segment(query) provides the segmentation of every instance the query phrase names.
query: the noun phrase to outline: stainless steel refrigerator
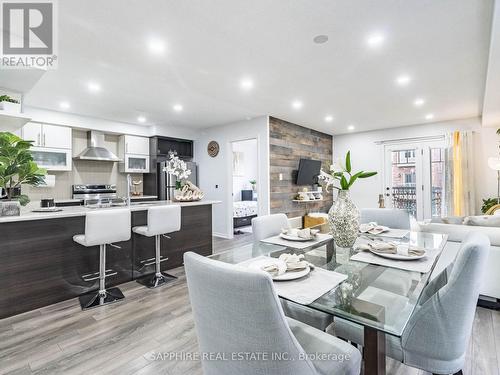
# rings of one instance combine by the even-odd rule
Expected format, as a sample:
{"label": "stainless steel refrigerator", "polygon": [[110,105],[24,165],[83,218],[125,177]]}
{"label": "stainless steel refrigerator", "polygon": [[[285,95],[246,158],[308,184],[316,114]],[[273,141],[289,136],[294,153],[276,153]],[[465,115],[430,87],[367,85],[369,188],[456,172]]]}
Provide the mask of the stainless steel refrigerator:
{"label": "stainless steel refrigerator", "polygon": [[[166,161],[164,162],[158,163],[158,176],[159,192],[158,190],[160,200],[173,200],[174,196],[174,192],[177,179],[175,176],[170,175],[166,172],[163,171],[167,163]],[[188,170],[191,170],[191,174],[188,179],[189,181],[198,186],[198,168],[196,163],[192,162],[186,162]]]}

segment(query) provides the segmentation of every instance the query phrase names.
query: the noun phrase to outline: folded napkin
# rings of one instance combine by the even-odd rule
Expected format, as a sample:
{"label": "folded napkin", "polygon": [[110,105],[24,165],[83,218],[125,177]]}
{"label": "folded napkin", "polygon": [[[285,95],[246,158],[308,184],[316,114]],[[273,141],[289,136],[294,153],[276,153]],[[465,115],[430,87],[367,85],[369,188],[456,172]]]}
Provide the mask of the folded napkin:
{"label": "folded napkin", "polygon": [[305,239],[313,239],[317,233],[319,231],[317,230],[311,230],[311,228],[307,228],[303,229],[282,229],[282,233],[288,235],[297,237]]}
{"label": "folded napkin", "polygon": [[283,274],[287,271],[287,267],[286,263],[279,259],[275,259],[272,263],[265,264],[261,266],[261,269],[269,274],[274,277],[279,276]]}
{"label": "folded napkin", "polygon": [[371,251],[376,253],[385,254],[397,254],[405,256],[421,256],[425,254],[425,249],[416,246],[412,246],[405,244],[397,244],[392,242],[378,241],[367,241],[366,243],[362,243],[357,245],[357,249]]}
{"label": "folded napkin", "polygon": [[379,225],[375,222],[369,222],[371,223],[361,224],[358,230],[362,233],[368,233],[376,235],[382,233],[386,231],[388,231],[389,228]]}
{"label": "folded napkin", "polygon": [[287,271],[299,271],[311,266],[313,267],[310,263],[304,260],[304,255],[302,254],[298,255],[294,254],[281,254],[278,259],[283,261],[284,263],[285,261]]}

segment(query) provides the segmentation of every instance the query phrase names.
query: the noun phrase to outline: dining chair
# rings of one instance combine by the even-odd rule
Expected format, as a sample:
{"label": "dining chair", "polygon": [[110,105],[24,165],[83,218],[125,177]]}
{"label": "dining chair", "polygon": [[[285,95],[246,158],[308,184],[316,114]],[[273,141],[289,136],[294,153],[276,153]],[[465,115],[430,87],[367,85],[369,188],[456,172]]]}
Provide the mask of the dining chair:
{"label": "dining chair", "polygon": [[[464,239],[454,262],[427,285],[401,337],[386,335],[386,351],[387,355],[409,366],[418,368],[436,374],[461,374],[464,365],[467,345],[471,333],[481,281],[485,271],[489,253],[490,243],[488,237],[481,233],[473,232]],[[342,319],[335,319],[335,334],[340,337],[363,346],[363,327]]]}
{"label": "dining chair", "polygon": [[[281,303],[286,316],[300,321],[323,331],[325,331],[333,322],[333,317],[329,314],[324,313],[288,300],[281,299]],[[271,215],[259,216],[252,219],[252,229],[254,241],[257,242],[270,237],[275,236],[280,234],[282,229],[290,227],[289,220],[285,214],[280,213]]]}
{"label": "dining chair", "polygon": [[[203,373],[207,375],[247,375],[262,374],[277,375],[360,374],[361,354],[355,347],[333,336],[292,319],[286,318],[281,307],[270,276],[265,272],[228,264],[207,258],[188,251],[184,256],[185,269],[190,301],[193,313],[202,363]],[[330,360],[323,360],[329,355]]]}
{"label": "dining chair", "polygon": [[269,215],[259,216],[252,219],[252,229],[254,241],[257,242],[270,237],[280,234],[282,229],[289,228],[288,217],[282,213]]}
{"label": "dining chair", "polygon": [[406,210],[385,208],[366,208],[360,210],[360,223],[362,224],[371,222],[375,222],[380,225],[386,226],[390,228],[397,229],[406,229],[410,230],[410,215]]}

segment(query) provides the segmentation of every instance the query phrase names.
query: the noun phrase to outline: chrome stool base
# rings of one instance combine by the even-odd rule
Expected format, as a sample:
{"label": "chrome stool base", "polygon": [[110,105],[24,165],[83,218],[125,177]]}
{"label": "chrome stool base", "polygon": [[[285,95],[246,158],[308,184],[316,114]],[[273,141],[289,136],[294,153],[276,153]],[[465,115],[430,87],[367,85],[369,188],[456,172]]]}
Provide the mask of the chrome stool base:
{"label": "chrome stool base", "polygon": [[93,292],[82,295],[79,298],[80,303],[82,310],[86,310],[113,303],[121,301],[125,298],[123,294],[119,288],[110,288],[105,291],[104,296],[98,292]]}
{"label": "chrome stool base", "polygon": [[155,288],[160,287],[166,285],[166,284],[174,281],[178,278],[174,276],[166,273],[165,272],[161,272],[160,274],[155,273],[155,274],[142,277],[136,280],[139,283],[149,288]]}

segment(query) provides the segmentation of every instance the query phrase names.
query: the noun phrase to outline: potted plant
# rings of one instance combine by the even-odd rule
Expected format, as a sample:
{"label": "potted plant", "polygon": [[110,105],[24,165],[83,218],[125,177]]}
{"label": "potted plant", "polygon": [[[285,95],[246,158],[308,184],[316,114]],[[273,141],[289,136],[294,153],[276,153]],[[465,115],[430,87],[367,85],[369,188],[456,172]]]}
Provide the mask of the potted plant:
{"label": "potted plant", "polygon": [[36,186],[43,183],[46,170],[39,168],[33,160],[30,150],[33,142],[23,140],[14,134],[6,132],[0,132],[0,187],[2,198],[0,201],[0,216],[15,216],[20,214],[20,205],[25,206],[29,201],[29,197],[20,193],[21,184]]}
{"label": "potted plant", "polygon": [[250,185],[251,183],[252,189],[255,193],[256,189],[256,186],[257,182],[254,178],[253,180],[249,180]]}
{"label": "potted plant", "polygon": [[319,179],[325,182],[327,192],[330,187],[338,189],[338,196],[328,213],[330,229],[336,245],[340,247],[347,248],[352,247],[358,235],[359,227],[359,218],[360,214],[359,210],[351,199],[349,190],[358,179],[363,179],[371,177],[377,174],[377,172],[369,172],[361,171],[356,173],[352,173],[350,151],[348,151],[345,158],[345,165],[336,166],[331,165],[329,172],[321,171]]}
{"label": "potted plant", "polygon": [[176,177],[176,190],[181,190],[186,182],[185,182],[191,174],[191,170],[188,169],[186,163],[178,157],[176,151],[169,151],[169,158],[165,167],[164,171]]}
{"label": "potted plant", "polygon": [[7,95],[0,95],[0,109],[10,113],[14,113],[19,114],[21,111],[21,106],[18,100],[16,100],[11,97]]}

